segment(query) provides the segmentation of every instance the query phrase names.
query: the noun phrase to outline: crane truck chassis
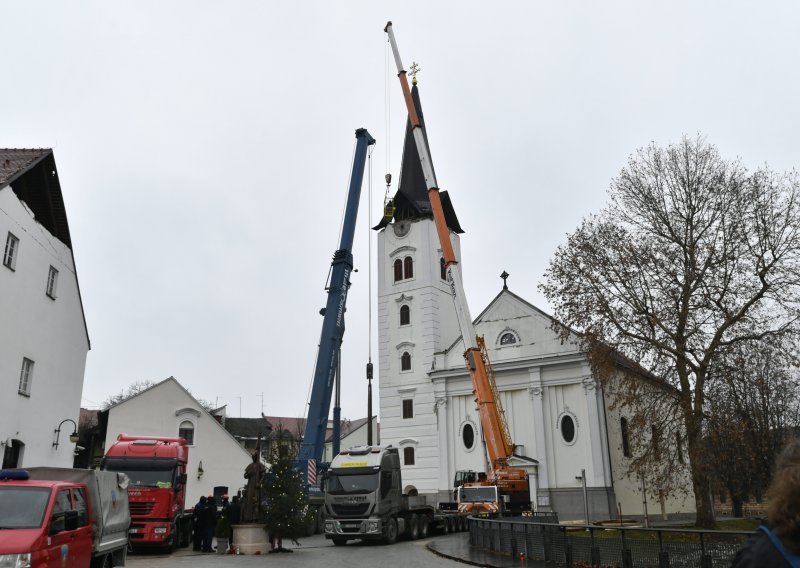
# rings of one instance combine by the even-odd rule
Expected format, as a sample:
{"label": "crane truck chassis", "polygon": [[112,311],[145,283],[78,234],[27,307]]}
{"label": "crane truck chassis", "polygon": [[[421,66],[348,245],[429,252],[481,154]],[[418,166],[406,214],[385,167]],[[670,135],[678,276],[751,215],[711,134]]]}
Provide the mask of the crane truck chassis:
{"label": "crane truck chassis", "polygon": [[390,544],[401,538],[413,539],[426,537],[432,531],[449,532],[468,530],[467,515],[445,505],[437,507],[427,504],[425,497],[402,494],[402,479],[398,448],[377,446],[359,446],[342,451],[332,462],[326,480],[327,489],[325,500],[325,537],[338,546],[346,544],[348,540],[375,540]]}

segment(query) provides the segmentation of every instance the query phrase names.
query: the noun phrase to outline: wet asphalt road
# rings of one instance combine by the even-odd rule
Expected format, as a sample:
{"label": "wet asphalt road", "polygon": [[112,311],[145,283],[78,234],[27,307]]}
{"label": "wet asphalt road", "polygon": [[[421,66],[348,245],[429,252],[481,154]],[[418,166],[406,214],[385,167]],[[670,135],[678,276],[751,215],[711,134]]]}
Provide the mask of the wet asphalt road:
{"label": "wet asphalt road", "polygon": [[322,566],[329,568],[351,568],[359,566],[385,568],[452,568],[461,564],[453,560],[441,557],[427,549],[427,544],[434,540],[457,539],[463,535],[455,534],[437,536],[415,541],[402,541],[392,545],[385,545],[352,541],[342,547],[337,547],[320,535],[301,539],[299,547],[291,543],[284,542],[284,547],[292,549],[294,553],[278,553],[262,555],[224,555],[194,552],[189,549],[181,549],[172,555],[164,555],[145,552],[129,555],[126,566],[134,568],[199,567],[287,567]]}

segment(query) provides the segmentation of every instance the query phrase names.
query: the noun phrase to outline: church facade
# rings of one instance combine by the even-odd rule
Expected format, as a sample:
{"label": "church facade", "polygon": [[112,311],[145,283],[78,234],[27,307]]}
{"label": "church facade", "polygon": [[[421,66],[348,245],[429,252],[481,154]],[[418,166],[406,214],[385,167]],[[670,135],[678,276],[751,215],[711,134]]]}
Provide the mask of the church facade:
{"label": "church facade", "polygon": [[[486,472],[488,467],[479,415],[475,407],[472,384],[463,356],[465,349],[458,326],[455,309],[415,147],[407,129],[399,189],[393,199],[394,208],[375,228],[378,232],[378,304],[381,441],[400,448],[404,491],[427,496],[430,502],[451,501],[457,471]],[[644,514],[641,480],[626,477],[621,427],[625,417],[625,408],[615,408],[594,376],[577,340],[562,342],[552,327],[552,318],[507,288],[504,279],[502,290],[474,321],[476,333],[484,339],[515,450],[511,465],[528,470],[534,509],[557,512],[563,520],[586,518],[585,506],[591,521]],[[692,494],[674,497],[651,497],[651,513],[666,515],[693,512]],[[461,229],[447,193],[440,192],[451,239],[458,259]],[[411,92],[421,116],[417,86]]]}

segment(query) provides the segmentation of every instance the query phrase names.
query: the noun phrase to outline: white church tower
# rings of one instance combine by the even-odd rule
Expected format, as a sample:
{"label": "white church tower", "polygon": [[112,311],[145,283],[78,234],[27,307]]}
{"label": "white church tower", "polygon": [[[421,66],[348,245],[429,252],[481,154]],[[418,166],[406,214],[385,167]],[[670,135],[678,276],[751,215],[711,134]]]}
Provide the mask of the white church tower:
{"label": "white church tower", "polygon": [[[378,304],[381,441],[400,448],[404,490],[430,495],[449,485],[453,480],[440,482],[440,430],[437,425],[436,401],[430,376],[435,354],[442,351],[460,336],[452,297],[445,276],[443,259],[417,151],[409,126],[407,130],[398,191],[393,200],[395,210],[392,218],[384,218],[378,226]],[[458,233],[462,232],[447,194],[444,190],[440,193],[456,256],[460,256]],[[423,122],[417,87],[411,93]]]}

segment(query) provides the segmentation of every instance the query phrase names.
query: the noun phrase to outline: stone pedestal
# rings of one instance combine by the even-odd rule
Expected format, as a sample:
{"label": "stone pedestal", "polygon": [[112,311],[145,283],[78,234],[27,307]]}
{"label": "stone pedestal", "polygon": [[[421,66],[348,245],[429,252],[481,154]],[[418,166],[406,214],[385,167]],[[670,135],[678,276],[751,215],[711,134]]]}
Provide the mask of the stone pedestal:
{"label": "stone pedestal", "polygon": [[246,524],[244,525],[235,525],[232,527],[233,531],[233,546],[242,554],[250,555],[258,553],[262,554],[266,554],[269,549],[268,537],[263,524]]}

